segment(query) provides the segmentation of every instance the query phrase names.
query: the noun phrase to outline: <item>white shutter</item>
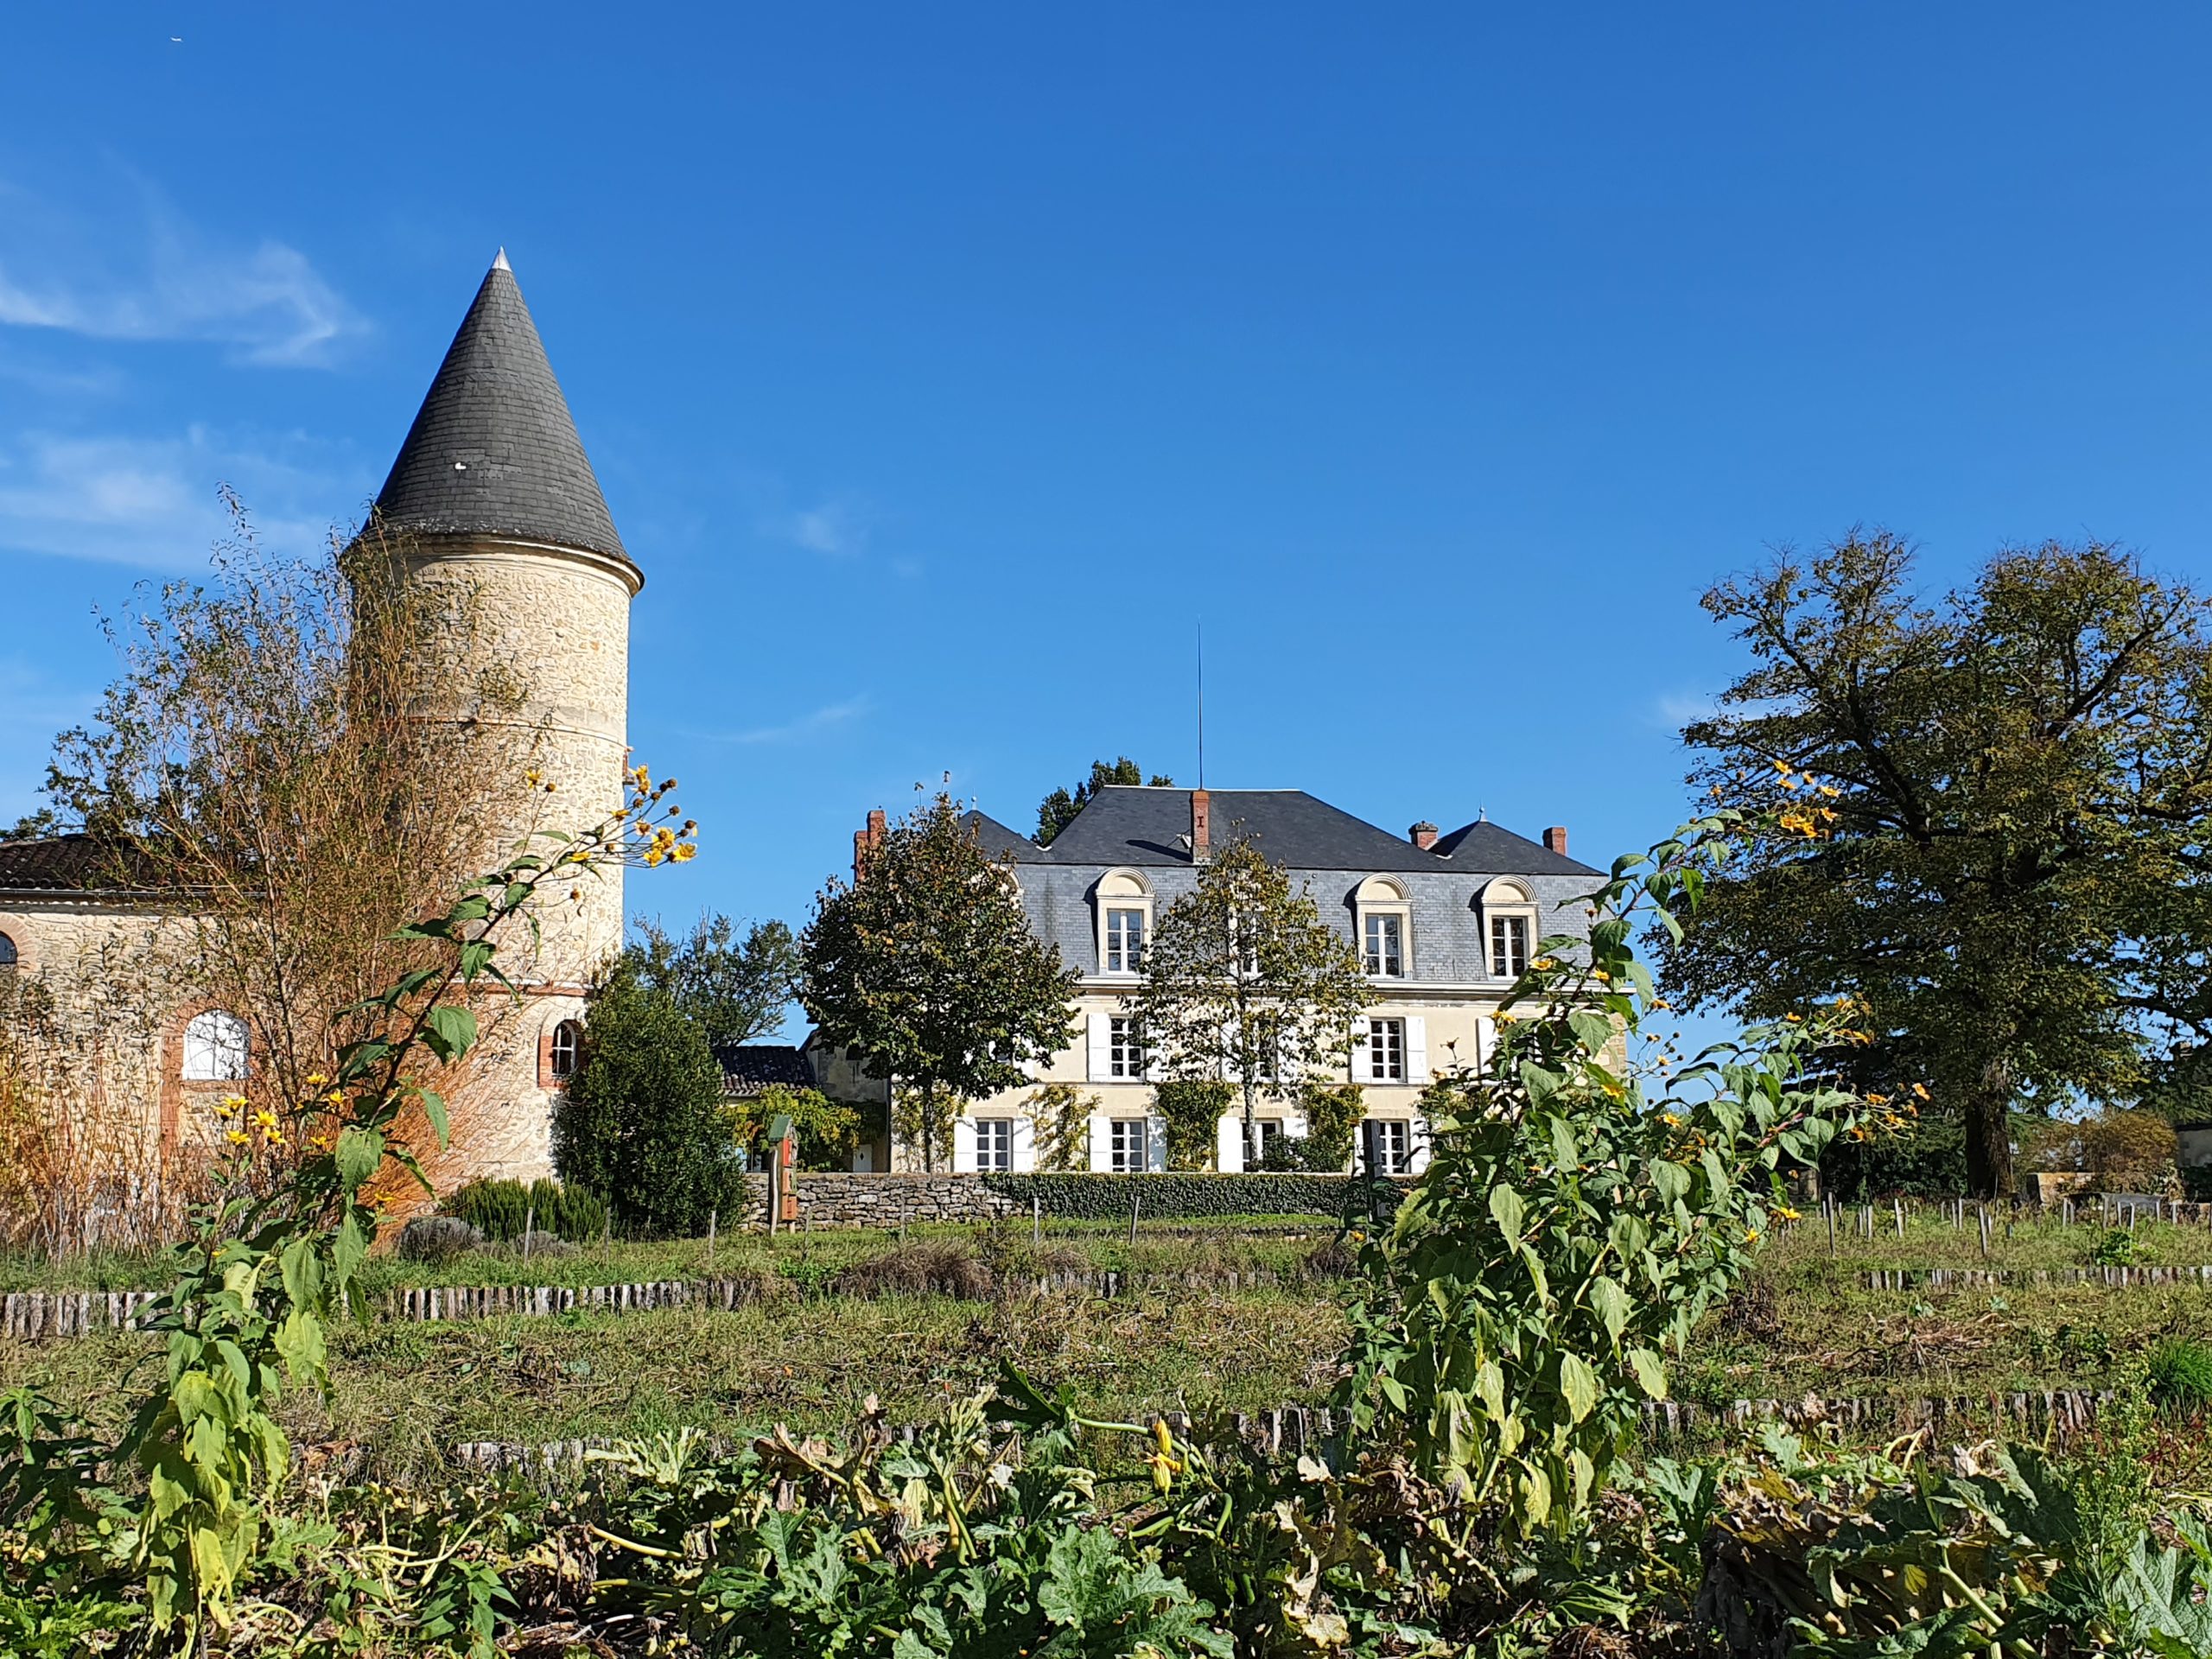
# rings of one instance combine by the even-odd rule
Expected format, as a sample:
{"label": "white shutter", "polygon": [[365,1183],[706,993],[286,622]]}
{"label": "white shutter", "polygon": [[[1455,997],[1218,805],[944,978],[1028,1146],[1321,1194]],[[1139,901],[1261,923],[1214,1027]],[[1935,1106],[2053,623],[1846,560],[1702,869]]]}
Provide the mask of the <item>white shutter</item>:
{"label": "white shutter", "polygon": [[1102,1115],[1093,1115],[1089,1120],[1089,1168],[1094,1172],[1104,1172],[1111,1169],[1111,1120]]}
{"label": "white shutter", "polygon": [[955,1173],[974,1173],[976,1169],[976,1135],[974,1121],[963,1116],[955,1120],[952,1126],[952,1168]]}
{"label": "white shutter", "polygon": [[1350,1053],[1350,1078],[1353,1084],[1363,1084],[1370,1080],[1370,1060],[1367,1041],[1370,1032],[1370,1023],[1365,1017],[1353,1020]]}
{"label": "white shutter", "polygon": [[1223,1116],[1217,1125],[1217,1169],[1223,1173],[1238,1173],[1244,1169],[1244,1150],[1243,1140],[1243,1122],[1241,1111]]}
{"label": "white shutter", "polygon": [[1014,1119],[1011,1137],[1010,1166],[1013,1171],[1033,1171],[1035,1166],[1035,1124],[1027,1116],[1018,1116]]}
{"label": "white shutter", "polygon": [[1095,1011],[1087,1016],[1088,1076],[1091,1082],[1110,1081],[1110,1015]]}
{"label": "white shutter", "polygon": [[1426,1171],[1429,1161],[1431,1143],[1429,1127],[1426,1114],[1417,1114],[1412,1119],[1409,1132],[1408,1172],[1418,1175]]}
{"label": "white shutter", "polygon": [[1425,1016],[1408,1016],[1405,1021],[1408,1082],[1424,1084],[1429,1081]]}
{"label": "white shutter", "polygon": [[1146,1120],[1147,1144],[1147,1167],[1154,1173],[1164,1173],[1167,1167],[1166,1129],[1164,1118],[1150,1115]]}

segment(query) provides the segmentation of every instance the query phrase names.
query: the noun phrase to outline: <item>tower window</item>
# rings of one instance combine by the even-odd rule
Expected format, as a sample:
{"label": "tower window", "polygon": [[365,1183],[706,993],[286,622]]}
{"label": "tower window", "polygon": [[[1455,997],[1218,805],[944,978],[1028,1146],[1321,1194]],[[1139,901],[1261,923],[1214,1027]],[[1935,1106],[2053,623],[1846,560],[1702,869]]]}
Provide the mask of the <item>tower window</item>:
{"label": "tower window", "polygon": [[549,1054],[549,1071],[556,1082],[566,1082],[575,1072],[579,1057],[582,1033],[581,1023],[573,1020],[563,1020],[554,1027]]}
{"label": "tower window", "polygon": [[12,968],[19,963],[19,955],[16,945],[10,937],[0,931],[0,968]]}
{"label": "tower window", "polygon": [[194,1017],[184,1028],[181,1077],[188,1082],[244,1080],[248,1071],[248,1034],[245,1022],[236,1015],[222,1010],[208,1010]]}

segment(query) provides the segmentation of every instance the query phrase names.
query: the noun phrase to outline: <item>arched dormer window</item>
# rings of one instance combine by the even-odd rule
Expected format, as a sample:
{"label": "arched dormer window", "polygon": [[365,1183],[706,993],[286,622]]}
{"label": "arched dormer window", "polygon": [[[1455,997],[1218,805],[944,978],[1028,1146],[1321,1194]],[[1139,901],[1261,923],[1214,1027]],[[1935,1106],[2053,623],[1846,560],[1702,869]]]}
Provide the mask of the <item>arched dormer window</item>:
{"label": "arched dormer window", "polygon": [[1402,978],[1409,974],[1411,935],[1409,895],[1404,885],[1389,876],[1376,875],[1363,880],[1355,894],[1356,924],[1363,969],[1372,978]]}
{"label": "arched dormer window", "polygon": [[0,969],[10,969],[19,965],[20,957],[15,941],[4,932],[0,932]]}
{"label": "arched dormer window", "polygon": [[186,1082],[225,1082],[243,1080],[248,1076],[249,1044],[246,1023],[236,1014],[213,1008],[194,1016],[183,1028],[181,1077]]}
{"label": "arched dormer window", "polygon": [[548,1071],[556,1084],[565,1084],[574,1074],[579,1060],[582,1032],[582,1023],[575,1020],[563,1020],[553,1027],[548,1053]]}
{"label": "arched dormer window", "polygon": [[1095,888],[1099,973],[1133,978],[1141,971],[1145,944],[1151,934],[1155,897],[1147,880],[1135,870],[1116,869],[1101,877]]}
{"label": "arched dormer window", "polygon": [[1537,913],[1534,897],[1526,885],[1510,878],[1498,878],[1485,887],[1481,899],[1490,978],[1502,980],[1516,979],[1527,970],[1536,938]]}

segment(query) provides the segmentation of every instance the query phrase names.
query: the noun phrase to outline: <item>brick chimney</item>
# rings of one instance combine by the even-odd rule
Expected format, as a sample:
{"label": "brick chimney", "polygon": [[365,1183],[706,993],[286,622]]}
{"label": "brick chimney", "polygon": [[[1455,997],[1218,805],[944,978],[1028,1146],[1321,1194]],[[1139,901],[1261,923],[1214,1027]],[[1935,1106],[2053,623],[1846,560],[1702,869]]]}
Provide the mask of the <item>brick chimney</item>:
{"label": "brick chimney", "polygon": [[1567,855],[1568,833],[1565,827],[1554,826],[1545,829],[1541,840],[1547,850],[1562,856]]}
{"label": "brick chimney", "polygon": [[1416,848],[1422,850],[1431,850],[1438,839],[1439,830],[1437,824],[1425,821],[1412,824],[1408,832],[1410,842]]}
{"label": "brick chimney", "polygon": [[1192,827],[1191,831],[1192,855],[1193,862],[1205,862],[1210,858],[1211,848],[1210,823],[1210,793],[1203,789],[1194,789],[1191,793]]}
{"label": "brick chimney", "polygon": [[865,830],[855,831],[853,870],[855,882],[861,880],[871,852],[883,842],[887,831],[887,823],[886,812],[881,808],[868,811]]}

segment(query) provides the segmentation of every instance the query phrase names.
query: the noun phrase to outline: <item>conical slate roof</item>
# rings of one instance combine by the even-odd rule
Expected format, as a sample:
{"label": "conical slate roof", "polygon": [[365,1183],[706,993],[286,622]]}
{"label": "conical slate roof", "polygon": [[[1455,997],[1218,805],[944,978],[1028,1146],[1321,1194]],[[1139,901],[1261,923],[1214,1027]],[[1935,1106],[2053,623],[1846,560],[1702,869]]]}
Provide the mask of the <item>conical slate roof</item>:
{"label": "conical slate roof", "polygon": [[487,273],[429,391],[374,505],[378,518],[394,528],[434,533],[497,535],[628,558],[503,249]]}

